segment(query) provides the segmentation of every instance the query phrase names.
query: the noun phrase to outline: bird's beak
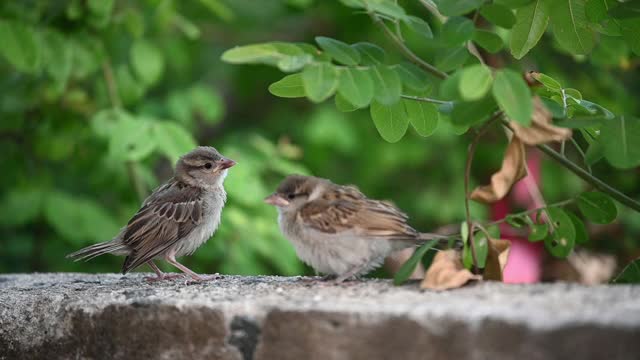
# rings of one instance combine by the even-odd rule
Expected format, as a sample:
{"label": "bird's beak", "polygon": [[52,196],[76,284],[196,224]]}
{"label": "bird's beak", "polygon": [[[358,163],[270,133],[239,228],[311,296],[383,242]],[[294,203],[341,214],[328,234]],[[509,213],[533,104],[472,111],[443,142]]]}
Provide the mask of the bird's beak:
{"label": "bird's beak", "polygon": [[222,170],[227,169],[236,165],[236,162],[233,160],[227,158],[221,162],[218,166],[219,169]]}
{"label": "bird's beak", "polygon": [[273,193],[264,199],[265,203],[272,205],[281,207],[289,205],[289,201],[288,201],[276,193]]}

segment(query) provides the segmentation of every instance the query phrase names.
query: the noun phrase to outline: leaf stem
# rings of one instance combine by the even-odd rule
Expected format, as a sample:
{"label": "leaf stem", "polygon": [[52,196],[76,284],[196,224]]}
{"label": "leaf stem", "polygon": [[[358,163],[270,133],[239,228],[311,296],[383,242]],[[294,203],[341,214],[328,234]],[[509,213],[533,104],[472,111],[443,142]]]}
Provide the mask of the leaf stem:
{"label": "leaf stem", "polygon": [[441,79],[446,79],[449,75],[443,72],[432,65],[423,60],[405,45],[403,41],[396,36],[377,15],[370,11],[368,11],[369,16],[371,17],[375,25],[376,25],[384,31],[387,36],[395,45],[403,55],[426,71],[437,77]]}
{"label": "leaf stem", "polygon": [[[550,208],[557,207],[561,207],[572,203],[577,199],[571,198],[573,199],[569,199],[555,203],[546,205],[545,206],[532,209],[517,213],[509,214],[509,217],[519,217],[524,215],[528,215],[543,210]],[[504,218],[491,222],[485,224],[486,227],[497,225],[506,222],[508,217],[504,217]]]}
{"label": "leaf stem", "polygon": [[597,178],[557,152],[547,145],[542,144],[537,146],[540,150],[586,182],[592,185],[597,189],[609,195],[616,200],[634,210],[640,212],[640,203],[614,188],[610,186],[603,181]]}
{"label": "leaf stem", "polygon": [[[106,83],[111,104],[114,109],[122,108],[122,102],[118,92],[117,85],[115,81],[111,65],[109,61],[105,61],[102,66],[104,78]],[[127,171],[131,184],[135,190],[139,200],[141,202],[145,199],[147,194],[145,186],[138,174],[136,170],[136,162],[129,160],[126,164]]]}
{"label": "leaf stem", "polygon": [[493,114],[488,121],[486,121],[478,131],[469,146],[468,151],[465,170],[464,181],[465,205],[465,213],[469,236],[469,239],[475,273],[479,272],[473,235],[474,225],[471,219],[469,202],[470,198],[469,185],[472,161],[475,153],[476,148],[481,138],[488,130],[494,122],[502,117],[502,112],[498,111]]}
{"label": "leaf stem", "polygon": [[402,94],[401,97],[407,99],[424,102],[438,104],[446,104],[451,102],[447,101],[430,98],[425,97],[421,97],[409,95]]}

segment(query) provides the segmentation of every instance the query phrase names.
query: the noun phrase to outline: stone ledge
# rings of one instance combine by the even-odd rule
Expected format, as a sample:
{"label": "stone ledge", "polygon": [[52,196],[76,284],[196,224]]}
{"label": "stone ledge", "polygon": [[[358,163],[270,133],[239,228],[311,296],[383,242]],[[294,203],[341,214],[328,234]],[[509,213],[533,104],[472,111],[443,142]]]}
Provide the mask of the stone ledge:
{"label": "stone ledge", "polygon": [[28,274],[0,276],[0,359],[254,359],[623,359],[637,358],[640,353],[640,286],[610,286],[588,287],[565,284],[511,285],[486,282],[447,292],[422,292],[413,284],[395,288],[388,280],[367,280],[335,286],[300,277],[253,277],[227,276],[219,280],[196,284],[174,281],[151,284],[143,282],[142,275]]}

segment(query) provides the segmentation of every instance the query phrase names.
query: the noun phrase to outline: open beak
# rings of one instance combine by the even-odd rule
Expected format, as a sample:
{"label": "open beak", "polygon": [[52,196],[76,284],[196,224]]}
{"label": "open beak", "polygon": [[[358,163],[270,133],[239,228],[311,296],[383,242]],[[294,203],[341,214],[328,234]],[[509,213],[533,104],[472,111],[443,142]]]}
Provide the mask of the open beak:
{"label": "open beak", "polygon": [[288,201],[276,193],[270,195],[264,199],[265,203],[276,206],[280,206],[280,207],[289,205],[289,201]]}
{"label": "open beak", "polygon": [[221,170],[227,169],[237,164],[236,163],[236,162],[230,159],[227,158],[220,163],[219,162],[218,168]]}

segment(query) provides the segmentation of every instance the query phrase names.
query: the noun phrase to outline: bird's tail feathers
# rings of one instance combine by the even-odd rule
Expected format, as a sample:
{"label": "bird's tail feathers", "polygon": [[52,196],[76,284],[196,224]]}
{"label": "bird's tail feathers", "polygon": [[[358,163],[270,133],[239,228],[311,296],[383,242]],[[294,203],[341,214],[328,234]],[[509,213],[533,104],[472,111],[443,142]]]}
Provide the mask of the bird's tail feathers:
{"label": "bird's tail feathers", "polygon": [[114,239],[114,240],[98,243],[81,249],[77,251],[67,255],[66,258],[70,258],[76,261],[82,260],[87,261],[104,254],[122,252],[127,250],[127,246],[120,241],[120,239]]}

